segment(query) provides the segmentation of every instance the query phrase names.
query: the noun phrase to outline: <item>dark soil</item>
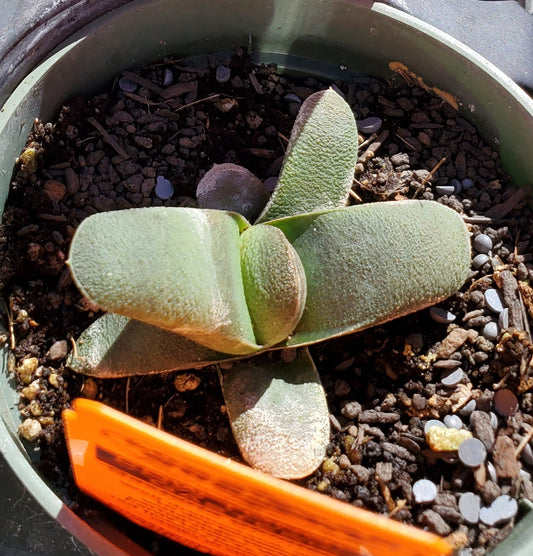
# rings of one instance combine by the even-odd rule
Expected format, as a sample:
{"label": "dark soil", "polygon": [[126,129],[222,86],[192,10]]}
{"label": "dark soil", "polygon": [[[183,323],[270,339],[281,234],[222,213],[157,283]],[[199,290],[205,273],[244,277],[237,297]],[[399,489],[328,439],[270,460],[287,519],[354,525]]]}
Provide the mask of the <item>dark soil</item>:
{"label": "dark soil", "polygon": [[[460,493],[474,492],[488,505],[501,494],[533,500],[533,453],[528,442],[518,455],[514,451],[533,426],[530,321],[533,222],[522,191],[511,188],[510,178],[501,167],[498,155],[449,104],[417,87],[363,77],[334,84],[353,108],[358,120],[377,115],[384,122],[375,135],[361,133],[360,157],[351,203],[413,198],[435,199],[462,213],[474,236],[485,232],[493,241],[488,261],[473,272],[461,292],[440,305],[457,316],[452,323],[437,323],[427,310],[357,334],[313,346],[312,351],[328,395],[332,426],[331,442],[323,467],[300,484],[328,495],[446,536],[452,535],[465,554],[483,555],[511,531],[515,519],[506,519],[494,526],[467,523],[457,506]],[[21,417],[40,422],[34,441],[42,445],[41,470],[63,494],[68,504],[83,516],[107,510],[78,493],[72,479],[59,415],[73,398],[87,395],[224,455],[238,459],[214,368],[191,372],[185,388],[180,373],[102,381],[75,375],[64,364],[73,339],[99,315],[74,287],[65,263],[70,239],[82,219],[95,212],[143,206],[195,206],[195,186],[213,163],[232,162],[243,165],[263,179],[277,175],[300,99],[333,84],[312,78],[293,80],[276,74],[274,67],[255,66],[243,51],[226,60],[207,59],[203,64],[171,59],[126,77],[138,84],[134,93],[123,92],[117,78],[106,91],[96,97],[71,99],[52,123],[36,122],[27,146],[37,149],[35,166],[29,150],[16,168],[2,224],[0,280],[14,332],[3,339],[12,349],[12,367],[19,382]],[[440,453],[430,449],[423,429],[426,421],[459,415],[464,426],[488,446],[487,463],[474,470],[462,464],[455,452]],[[503,292],[510,319],[492,341],[483,328],[498,319],[484,302],[484,291],[493,287]],[[116,518],[129,533],[156,554],[171,554],[175,545]],[[435,501],[417,504],[412,492],[414,481],[428,477],[440,488]],[[495,391],[512,390],[520,404],[512,416],[499,413],[493,402]],[[166,202],[154,193],[157,175],[172,180],[176,194]],[[444,371],[459,365],[466,373],[461,383],[447,387],[440,381]],[[224,62],[231,70],[231,80],[221,83],[215,77],[215,68]],[[450,195],[441,192],[454,178],[466,186]],[[168,71],[172,71],[172,83],[162,86]]]}

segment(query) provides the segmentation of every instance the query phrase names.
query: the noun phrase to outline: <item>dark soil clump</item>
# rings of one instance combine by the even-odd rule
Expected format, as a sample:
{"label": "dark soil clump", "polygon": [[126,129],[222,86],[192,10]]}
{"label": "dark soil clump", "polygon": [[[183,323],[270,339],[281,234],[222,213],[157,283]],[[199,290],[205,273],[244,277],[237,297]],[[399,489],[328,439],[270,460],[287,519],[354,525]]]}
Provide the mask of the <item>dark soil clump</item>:
{"label": "dark soil clump", "polygon": [[[462,214],[474,237],[488,236],[490,249],[473,250],[472,274],[460,292],[439,306],[440,313],[427,310],[369,330],[311,347],[328,396],[333,431],[327,457],[320,469],[301,484],[330,496],[455,539],[467,554],[484,555],[512,529],[514,517],[493,524],[466,521],[459,504],[461,494],[474,493],[487,508],[500,495],[533,500],[533,455],[531,443],[520,444],[533,428],[530,319],[533,312],[532,220],[524,191],[513,189],[495,150],[445,101],[417,87],[364,77],[333,83],[310,78],[299,80],[276,74],[276,67],[255,65],[242,50],[226,60],[208,58],[201,63],[170,59],[134,74],[126,72],[114,81],[109,90],[93,98],[75,98],[63,107],[54,123],[36,122],[22,158],[16,169],[2,224],[0,280],[14,334],[5,336],[21,395],[20,412],[27,426],[21,434],[42,446],[41,469],[80,514],[106,510],[78,493],[70,474],[60,415],[74,397],[84,396],[98,400],[226,456],[238,459],[215,369],[104,381],[78,376],[64,365],[74,339],[99,315],[72,284],[66,261],[70,239],[82,219],[97,212],[148,206],[195,206],[196,183],[214,163],[233,162],[246,167],[263,180],[277,176],[292,125],[302,100],[317,90],[334,85],[351,105],[358,121],[377,116],[383,122],[375,133],[361,133],[359,158],[351,203],[415,198],[435,199]],[[432,451],[424,427],[431,418],[468,430],[486,446],[487,462],[476,469],[464,465],[455,452]],[[439,488],[435,499],[419,502],[412,486],[420,479],[429,479]],[[171,553],[173,543],[144,532],[140,540],[157,554]],[[169,200],[159,199],[154,190],[159,176],[171,180],[175,193]],[[495,312],[487,302],[487,290],[499,291],[506,311]],[[515,395],[518,404],[511,412],[493,398],[501,391]],[[232,71],[229,81],[216,80],[216,68],[224,64]],[[139,539],[136,529],[117,517],[130,534]],[[456,382],[449,377],[458,367],[464,372]]]}

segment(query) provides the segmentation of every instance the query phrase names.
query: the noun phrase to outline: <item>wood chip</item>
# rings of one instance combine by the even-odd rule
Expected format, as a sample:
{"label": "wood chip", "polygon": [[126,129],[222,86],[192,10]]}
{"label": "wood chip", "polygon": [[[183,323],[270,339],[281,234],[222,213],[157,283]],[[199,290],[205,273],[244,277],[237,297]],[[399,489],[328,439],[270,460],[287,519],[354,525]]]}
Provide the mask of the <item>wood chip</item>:
{"label": "wood chip", "polygon": [[127,71],[123,71],[122,76],[136,83],[141,86],[160,94],[161,88],[153,83],[153,82],[140,76],[133,72]]}
{"label": "wood chip", "polygon": [[498,435],[492,451],[493,461],[498,478],[512,478],[517,477],[520,471],[520,465],[517,458],[514,444],[511,438],[507,436],[507,432],[503,431]]}
{"label": "wood chip", "polygon": [[509,213],[515,209],[518,209],[524,206],[527,201],[528,193],[526,189],[520,188],[515,191],[507,200],[502,203],[493,206],[488,210],[486,211],[485,216],[496,219],[504,219]]}
{"label": "wood chip", "polygon": [[198,81],[190,81],[186,82],[177,83],[165,89],[160,90],[159,94],[162,98],[167,99],[183,95],[197,90],[198,86]]}
{"label": "wood chip", "polygon": [[91,117],[86,120],[92,125],[92,126],[96,128],[104,140],[106,142],[121,156],[126,159],[130,157],[128,155],[126,152],[117,142],[103,127],[95,118]]}

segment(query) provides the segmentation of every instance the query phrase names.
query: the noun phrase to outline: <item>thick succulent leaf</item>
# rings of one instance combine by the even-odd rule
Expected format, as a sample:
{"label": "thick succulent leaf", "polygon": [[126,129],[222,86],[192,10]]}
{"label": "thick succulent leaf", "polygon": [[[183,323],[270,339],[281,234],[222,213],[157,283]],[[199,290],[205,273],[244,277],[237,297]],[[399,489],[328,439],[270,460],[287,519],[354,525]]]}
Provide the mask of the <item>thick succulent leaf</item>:
{"label": "thick succulent leaf", "polygon": [[256,222],[267,222],[271,220],[297,214],[318,211],[345,205],[352,185],[358,150],[358,140],[356,122],[350,107],[338,93],[331,89],[311,94],[302,105],[294,123],[278,183],[267,205]]}
{"label": "thick succulent leaf", "polygon": [[234,435],[243,457],[250,465],[275,476],[287,479],[295,479],[307,476],[319,466],[324,457],[330,434],[329,416],[325,393],[315,366],[306,349],[297,350],[295,361],[284,362],[279,353],[263,354],[254,358],[236,362],[229,371],[220,371],[220,377],[224,398]]}
{"label": "thick succulent leaf", "polygon": [[286,339],[297,325],[304,309],[306,294],[306,279],[304,270],[298,255],[283,233],[275,227],[266,225],[256,225],[245,230],[241,235],[241,265],[245,294],[257,342],[266,346],[270,346]]}
{"label": "thick succulent leaf", "polygon": [[74,280],[84,295],[103,309],[176,332],[213,350],[236,355],[251,353],[261,348],[256,343],[243,289],[240,262],[240,232],[248,226],[245,219],[235,213],[212,210],[158,207],[110,212],[93,215],[82,222],[75,235],[70,248],[69,262]]}
{"label": "thick succulent leaf", "polygon": [[429,201],[396,201],[361,205],[283,219],[272,223],[283,231],[300,256],[307,278],[307,295],[306,308],[294,333],[285,344],[289,346],[305,345],[379,324],[435,304],[454,293],[462,286],[470,270],[470,244],[468,231],[461,217],[454,211],[438,203]]}
{"label": "thick succulent leaf", "polygon": [[269,199],[270,193],[261,181],[246,168],[232,163],[224,163],[214,165],[202,178],[198,184],[196,194],[199,208],[204,208],[234,211],[242,215],[250,221],[255,220]]}
{"label": "thick succulent leaf", "polygon": [[102,378],[114,378],[204,367],[225,360],[234,360],[235,356],[214,351],[170,331],[119,315],[107,313],[95,321],[81,334],[76,343],[76,351],[70,354],[67,365],[77,373]]}

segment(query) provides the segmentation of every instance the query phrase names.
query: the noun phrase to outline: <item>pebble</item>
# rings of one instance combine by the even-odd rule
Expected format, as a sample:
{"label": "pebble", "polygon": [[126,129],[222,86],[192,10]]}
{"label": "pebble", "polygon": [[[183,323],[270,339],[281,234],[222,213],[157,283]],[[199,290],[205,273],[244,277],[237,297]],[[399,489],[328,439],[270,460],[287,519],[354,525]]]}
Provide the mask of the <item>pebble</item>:
{"label": "pebble", "polygon": [[479,467],[485,460],[487,455],[487,451],[482,441],[476,438],[467,438],[458,446],[458,454],[459,458],[464,465],[468,467]]}
{"label": "pebble", "polygon": [[495,499],[489,506],[481,508],[479,516],[480,521],[485,524],[491,526],[510,520],[518,513],[518,504],[516,500],[508,495],[504,494]]}
{"label": "pebble", "polygon": [[413,495],[416,503],[430,503],[434,501],[437,496],[438,490],[436,484],[431,481],[427,479],[422,479],[415,482],[412,487]]}
{"label": "pebble", "polygon": [[485,291],[484,296],[485,305],[492,311],[499,314],[505,309],[504,305],[503,298],[500,292],[494,288],[490,288]]}
{"label": "pebble", "polygon": [[466,190],[470,189],[470,188],[474,187],[475,184],[473,180],[469,178],[466,178],[462,180],[461,184],[463,189]]}
{"label": "pebble", "polygon": [[265,187],[269,192],[273,192],[276,187],[280,177],[274,176],[265,179],[264,183],[263,181]]}
{"label": "pebble", "polygon": [[481,498],[477,495],[471,492],[466,492],[461,494],[458,502],[459,510],[464,520],[471,524],[475,524],[479,522],[479,518],[481,506]]}
{"label": "pebble", "polygon": [[494,395],[493,404],[494,402],[494,410],[502,416],[507,417],[511,416],[515,414],[518,408],[519,404],[517,397],[511,390],[507,389],[502,389],[497,391]]}
{"label": "pebble", "polygon": [[487,339],[491,341],[496,340],[498,336],[499,332],[499,328],[497,323],[493,321],[487,323],[484,327],[482,331],[482,335]]}
{"label": "pebble", "polygon": [[493,412],[491,411],[489,414],[490,418],[490,422],[491,426],[494,430],[497,430],[499,427],[499,421],[497,415]]}
{"label": "pebble", "polygon": [[473,246],[475,250],[479,253],[486,254],[491,250],[493,246],[492,239],[488,235],[484,234],[479,234],[474,238],[473,242]]}
{"label": "pebble", "polygon": [[432,319],[437,322],[445,324],[450,323],[454,321],[456,317],[453,313],[441,307],[434,306],[430,308],[429,312]]}
{"label": "pebble", "polygon": [[454,193],[456,188],[452,185],[437,185],[435,188],[436,193],[439,195],[450,195]]}
{"label": "pebble", "polygon": [[446,426],[442,421],[434,419],[429,419],[425,424],[424,429],[424,433],[427,434],[429,429],[432,427],[439,427],[446,428]]}
{"label": "pebble", "polygon": [[220,83],[228,82],[231,76],[231,69],[226,66],[221,65],[216,68],[216,80]]}
{"label": "pebble", "polygon": [[472,439],[472,433],[464,429],[456,429],[437,426],[432,426],[426,433],[426,438],[432,451],[455,451],[467,440]]}
{"label": "pebble", "polygon": [[493,463],[487,460],[486,464],[486,468],[489,479],[495,483],[497,483],[498,479],[498,477],[496,469]]}
{"label": "pebble", "polygon": [[490,259],[488,255],[483,253],[480,253],[473,258],[472,262],[472,266],[475,270],[476,269],[480,268],[486,264]]}
{"label": "pebble", "polygon": [[171,182],[167,179],[160,175],[157,178],[155,189],[155,193],[158,198],[164,200],[170,199],[174,193],[174,188]]}
{"label": "pebble", "polygon": [[121,90],[125,92],[134,92],[137,88],[137,84],[133,81],[127,78],[123,77],[121,78],[120,78],[118,83]]}
{"label": "pebble", "polygon": [[297,95],[294,93],[289,93],[283,98],[288,102],[292,102],[300,104],[302,103],[302,99]]}
{"label": "pebble", "polygon": [[498,321],[498,325],[500,329],[507,329],[509,326],[509,310],[508,308],[504,308],[502,312],[499,314]]}
{"label": "pebble", "polygon": [[533,466],[533,450],[530,444],[529,443],[524,446],[524,447],[520,455],[520,456],[522,460],[526,465]]}
{"label": "pebble", "polygon": [[378,131],[382,126],[382,120],[377,117],[369,117],[357,122],[357,129],[362,133],[370,134]]}
{"label": "pebble", "polygon": [[444,386],[451,387],[455,386],[460,383],[463,379],[465,375],[463,369],[459,367],[454,369],[445,370],[440,377],[440,381]]}
{"label": "pebble", "polygon": [[460,193],[462,188],[462,185],[460,181],[454,178],[452,179],[450,179],[448,183],[449,186],[453,186],[455,194],[456,193]]}
{"label": "pebble", "polygon": [[468,417],[475,410],[477,406],[477,401],[473,399],[469,401],[459,410],[459,414],[464,417]]}
{"label": "pebble", "polygon": [[63,359],[67,356],[68,350],[68,344],[66,340],[61,340],[55,342],[50,348],[47,354],[48,358],[53,361],[58,361]]}
{"label": "pebble", "polygon": [[168,68],[165,68],[163,78],[163,86],[167,87],[168,86],[172,83],[173,79],[173,75],[172,71]]}
{"label": "pebble", "polygon": [[444,417],[443,421],[447,428],[461,429],[463,425],[463,423],[461,419],[458,415],[453,414],[449,414]]}

